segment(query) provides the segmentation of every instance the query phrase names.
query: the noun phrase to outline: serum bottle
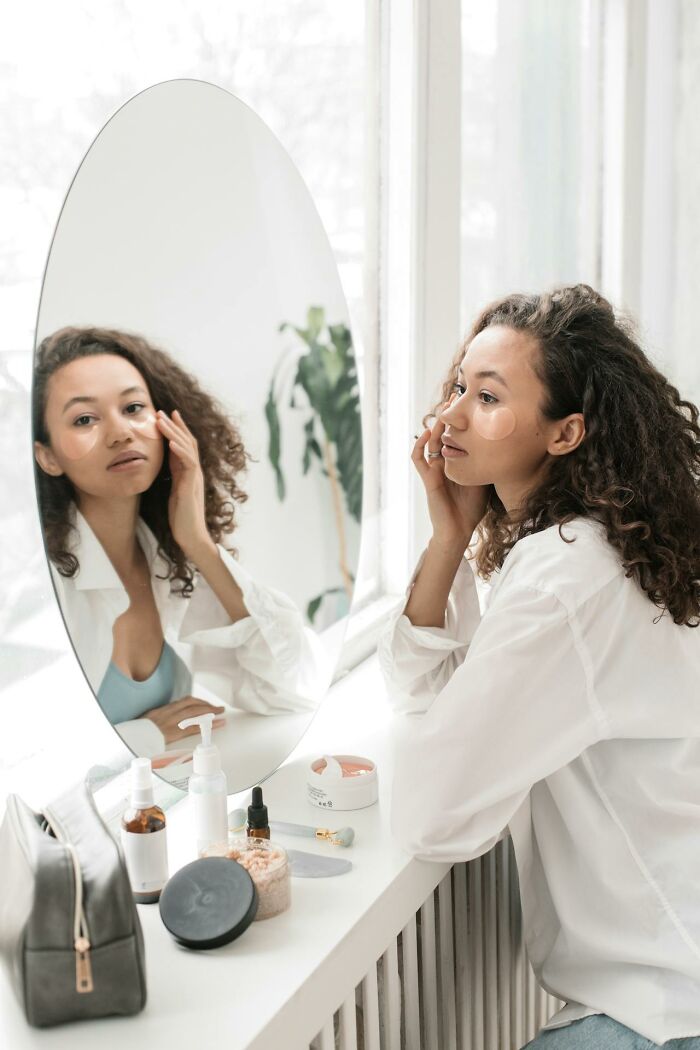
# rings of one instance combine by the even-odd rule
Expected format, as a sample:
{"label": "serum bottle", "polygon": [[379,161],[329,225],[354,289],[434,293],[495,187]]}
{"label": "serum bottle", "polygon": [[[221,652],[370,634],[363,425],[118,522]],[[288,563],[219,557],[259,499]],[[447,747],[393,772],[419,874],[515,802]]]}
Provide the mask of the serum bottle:
{"label": "serum bottle", "polygon": [[134,898],[139,903],[153,903],[157,901],[168,878],[168,864],[165,814],[154,802],[151,762],[149,758],[134,758],[131,764],[131,806],[124,811],[121,821],[121,842]]}
{"label": "serum bottle", "polygon": [[263,804],[263,798],[262,789],[259,785],[252,788],[252,803],[248,808],[248,813],[246,827],[246,835],[249,837],[270,839],[270,830],[267,806]]}

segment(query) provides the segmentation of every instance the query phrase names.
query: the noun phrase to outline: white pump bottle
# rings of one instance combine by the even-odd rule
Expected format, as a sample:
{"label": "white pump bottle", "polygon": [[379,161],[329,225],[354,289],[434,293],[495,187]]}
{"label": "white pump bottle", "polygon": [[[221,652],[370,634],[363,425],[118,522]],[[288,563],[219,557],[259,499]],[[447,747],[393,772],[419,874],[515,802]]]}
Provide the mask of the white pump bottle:
{"label": "white pump bottle", "polygon": [[227,789],[226,777],[221,768],[221,760],[218,748],[211,743],[212,724],[215,716],[211,714],[206,714],[184,720],[177,724],[183,729],[195,724],[201,729],[202,741],[194,750],[193,768],[194,772],[189,781],[189,792],[193,806],[198,855],[205,849],[220,843],[228,843]]}

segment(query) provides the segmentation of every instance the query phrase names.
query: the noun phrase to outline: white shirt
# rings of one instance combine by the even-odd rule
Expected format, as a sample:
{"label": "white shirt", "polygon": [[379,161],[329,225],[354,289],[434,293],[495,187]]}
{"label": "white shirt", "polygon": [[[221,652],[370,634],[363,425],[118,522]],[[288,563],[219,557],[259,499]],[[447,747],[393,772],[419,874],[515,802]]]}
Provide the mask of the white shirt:
{"label": "white shirt", "polygon": [[[173,700],[197,691],[192,678],[230,706],[247,712],[269,715],[315,709],[330,680],[327,657],[317,635],[303,624],[301,613],[286,594],[258,584],[222,546],[217,546],[222,561],[240,588],[250,615],[233,623],[204,578],[196,575],[192,596],[184,598],[170,588],[167,563],[157,552],[157,539],[141,517],[135,531],[150,568],[153,593],[165,638],[189,669],[190,675],[178,674]],[[74,649],[93,691],[97,692],[112,657],[114,620],[129,608],[129,598],[121,580],[88,522],[76,507],[73,518],[77,531],[69,534],[70,550],[77,556],[80,568],[74,577],[64,577],[49,563],[59,602]],[[115,725],[128,747],[141,755],[151,756],[165,749],[165,738],[152,720],[141,717]]]}
{"label": "white shirt", "polygon": [[495,575],[481,617],[474,570],[463,560],[449,596],[445,628],[414,627],[403,613],[405,602],[395,611],[379,645],[379,658],[396,710],[409,716],[396,719],[391,828],[404,849],[419,858],[453,862],[477,858],[510,831],[518,867],[526,944],[532,966],[545,990],[568,1003],[545,1027],[555,1027],[593,1013],[605,1013],[655,1042],[700,1034],[700,629],[677,625],[655,605],[625,571],[601,524],[581,517],[561,529],[575,543],[562,542],[557,525],[517,542]]}

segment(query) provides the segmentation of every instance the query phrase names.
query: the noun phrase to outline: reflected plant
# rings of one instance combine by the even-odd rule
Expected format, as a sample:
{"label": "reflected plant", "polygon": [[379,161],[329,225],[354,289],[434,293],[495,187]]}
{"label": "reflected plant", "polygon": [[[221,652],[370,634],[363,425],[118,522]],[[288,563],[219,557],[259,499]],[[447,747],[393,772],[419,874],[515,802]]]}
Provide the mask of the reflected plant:
{"label": "reflected plant", "polygon": [[296,367],[291,384],[289,407],[304,414],[304,447],[302,457],[302,474],[306,475],[315,460],[330,483],[339,545],[339,565],[343,585],[324,590],[307,604],[307,616],[312,623],[325,596],[345,592],[350,603],[354,578],[347,563],[345,528],[342,503],[344,497],[348,515],[360,524],[362,502],[362,451],[359,391],[350,331],[345,324],[326,325],[324,307],[310,306],[307,312],[307,324],[304,329],[284,321],[278,331],[293,330],[302,344],[285,352],[283,366],[277,366],[269,388],[265,409],[269,433],[268,455],[275,474],[278,499],[284,501],[287,488],[281,464],[281,427],[278,406],[289,390],[289,378]]}

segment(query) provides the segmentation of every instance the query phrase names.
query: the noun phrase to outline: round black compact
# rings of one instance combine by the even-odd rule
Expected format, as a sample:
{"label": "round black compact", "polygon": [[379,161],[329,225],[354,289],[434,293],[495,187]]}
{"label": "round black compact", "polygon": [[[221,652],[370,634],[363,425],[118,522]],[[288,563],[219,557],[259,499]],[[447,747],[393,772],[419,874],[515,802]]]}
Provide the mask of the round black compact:
{"label": "round black compact", "polygon": [[185,947],[197,949],[215,948],[230,942],[243,933],[254,919],[258,905],[257,893],[252,878],[242,866],[230,859],[212,857],[197,860],[180,869],[166,884],[162,892],[159,904],[162,921],[173,937]]}

